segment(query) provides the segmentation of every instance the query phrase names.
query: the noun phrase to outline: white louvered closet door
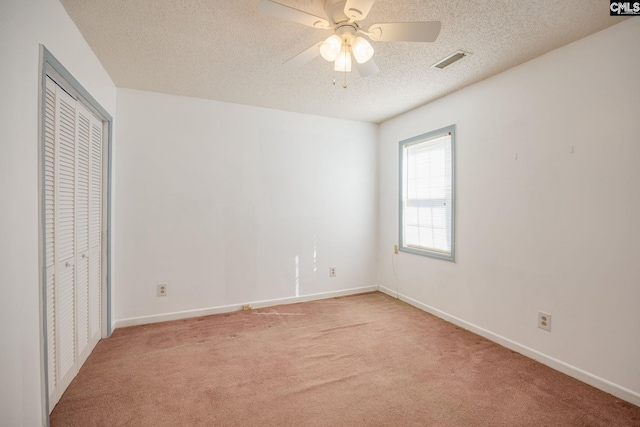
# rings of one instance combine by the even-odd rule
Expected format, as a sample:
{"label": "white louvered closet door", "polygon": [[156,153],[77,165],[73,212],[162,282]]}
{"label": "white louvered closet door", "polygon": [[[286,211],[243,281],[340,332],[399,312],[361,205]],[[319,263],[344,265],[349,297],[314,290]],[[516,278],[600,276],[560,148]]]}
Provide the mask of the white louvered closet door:
{"label": "white louvered closet door", "polygon": [[77,104],[76,182],[76,269],[76,323],[77,327],[76,336],[77,354],[81,365],[88,355],[89,345],[89,230],[90,166],[91,114],[83,105]]}
{"label": "white louvered closet door", "polygon": [[102,281],[102,220],[102,190],[103,162],[102,158],[103,148],[103,123],[98,117],[92,114],[90,126],[89,188],[89,227],[88,231],[89,243],[89,279],[88,283],[89,321],[88,325],[89,331],[89,344],[92,349],[100,339],[101,335]]}
{"label": "white louvered closet door", "polygon": [[45,239],[46,293],[47,333],[48,343],[47,347],[49,399],[52,407],[58,399],[55,399],[57,387],[57,364],[56,355],[57,351],[55,301],[56,280],[55,251],[56,191],[55,173],[56,167],[56,86],[51,80],[47,78],[45,101],[44,138],[44,151],[43,155],[44,169],[44,190]]}
{"label": "white louvered closet door", "polygon": [[75,266],[76,244],[75,221],[76,207],[75,182],[76,172],[75,168],[76,146],[76,100],[63,91],[57,88],[56,93],[56,197],[55,255],[57,268],[55,287],[56,340],[57,346],[56,359],[58,382],[58,387],[64,391],[75,375],[74,369],[76,360],[75,281]]}
{"label": "white louvered closet door", "polygon": [[46,273],[48,360],[48,373],[50,409],[51,411],[100,338],[101,276],[101,226],[102,166],[102,122],[82,105],[47,77],[44,127],[45,135],[44,164]]}

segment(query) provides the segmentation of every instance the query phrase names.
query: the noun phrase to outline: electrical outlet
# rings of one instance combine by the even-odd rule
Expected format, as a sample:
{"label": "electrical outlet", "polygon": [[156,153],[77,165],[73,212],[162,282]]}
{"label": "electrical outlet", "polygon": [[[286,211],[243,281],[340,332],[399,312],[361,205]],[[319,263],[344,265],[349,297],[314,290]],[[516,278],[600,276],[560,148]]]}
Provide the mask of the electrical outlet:
{"label": "electrical outlet", "polygon": [[157,295],[158,297],[163,296],[167,296],[168,294],[168,284],[158,284],[157,287]]}
{"label": "electrical outlet", "polygon": [[394,245],[394,253],[397,254],[399,253],[399,250],[398,245]]}
{"label": "electrical outlet", "polygon": [[329,276],[332,277],[336,277],[336,267],[330,267]]}
{"label": "electrical outlet", "polygon": [[538,327],[547,331],[551,331],[551,315],[547,313],[543,312],[538,312]]}

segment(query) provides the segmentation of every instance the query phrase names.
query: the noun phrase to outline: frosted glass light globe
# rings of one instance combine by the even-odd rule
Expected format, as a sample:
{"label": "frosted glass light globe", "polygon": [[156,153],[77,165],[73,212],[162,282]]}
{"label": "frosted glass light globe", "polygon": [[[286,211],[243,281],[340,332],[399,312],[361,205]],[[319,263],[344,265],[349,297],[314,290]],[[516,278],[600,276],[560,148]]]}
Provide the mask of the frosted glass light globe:
{"label": "frosted glass light globe", "polygon": [[334,61],[340,52],[342,44],[342,42],[339,36],[334,34],[328,38],[321,44],[320,49],[320,53],[322,57],[326,60],[330,62]]}
{"label": "frosted glass light globe", "polygon": [[348,48],[345,45],[341,50],[336,58],[334,66],[334,71],[345,72],[351,72],[351,67],[352,63],[351,58],[351,54]]}
{"label": "frosted glass light globe", "polygon": [[371,59],[374,53],[374,50],[370,43],[365,39],[361,37],[356,37],[352,43],[352,48],[353,54],[357,62],[360,64],[364,63]]}

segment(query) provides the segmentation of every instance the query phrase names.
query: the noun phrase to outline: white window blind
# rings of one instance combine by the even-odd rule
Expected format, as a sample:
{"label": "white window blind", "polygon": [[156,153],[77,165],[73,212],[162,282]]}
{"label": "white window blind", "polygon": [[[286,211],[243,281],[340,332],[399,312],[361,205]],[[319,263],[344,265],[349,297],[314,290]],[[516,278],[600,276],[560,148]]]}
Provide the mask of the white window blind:
{"label": "white window blind", "polygon": [[453,260],[453,126],[401,142],[401,197],[400,216],[401,250],[446,259]]}

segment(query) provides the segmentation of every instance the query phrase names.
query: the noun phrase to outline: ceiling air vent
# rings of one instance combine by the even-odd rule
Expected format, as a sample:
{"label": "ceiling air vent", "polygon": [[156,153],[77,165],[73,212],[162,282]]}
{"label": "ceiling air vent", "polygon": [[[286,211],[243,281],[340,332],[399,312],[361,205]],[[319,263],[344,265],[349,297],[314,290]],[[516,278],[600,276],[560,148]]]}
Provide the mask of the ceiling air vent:
{"label": "ceiling air vent", "polygon": [[471,53],[459,50],[431,66],[431,68],[442,69],[456,62],[469,55]]}

